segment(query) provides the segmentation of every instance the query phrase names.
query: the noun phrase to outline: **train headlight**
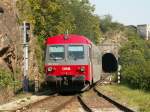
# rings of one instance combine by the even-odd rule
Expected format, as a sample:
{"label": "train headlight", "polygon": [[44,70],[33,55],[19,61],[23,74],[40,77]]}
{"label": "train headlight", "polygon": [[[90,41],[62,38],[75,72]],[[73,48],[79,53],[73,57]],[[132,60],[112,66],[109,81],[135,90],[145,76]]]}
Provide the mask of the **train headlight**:
{"label": "train headlight", "polygon": [[86,71],[85,70],[85,67],[81,67],[80,70],[82,72]]}
{"label": "train headlight", "polygon": [[53,71],[53,69],[54,68],[50,67],[46,70],[49,72]]}

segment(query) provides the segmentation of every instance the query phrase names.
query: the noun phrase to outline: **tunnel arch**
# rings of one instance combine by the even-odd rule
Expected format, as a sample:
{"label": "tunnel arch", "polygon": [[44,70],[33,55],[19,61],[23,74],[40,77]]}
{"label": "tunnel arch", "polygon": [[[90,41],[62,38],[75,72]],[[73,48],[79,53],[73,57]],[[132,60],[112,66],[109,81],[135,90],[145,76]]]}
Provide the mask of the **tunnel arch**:
{"label": "tunnel arch", "polygon": [[111,53],[105,53],[102,57],[102,68],[103,72],[108,73],[112,73],[117,71],[118,67],[118,62],[115,56]]}
{"label": "tunnel arch", "polygon": [[4,12],[4,10],[1,6],[0,8],[0,14],[1,16]]}

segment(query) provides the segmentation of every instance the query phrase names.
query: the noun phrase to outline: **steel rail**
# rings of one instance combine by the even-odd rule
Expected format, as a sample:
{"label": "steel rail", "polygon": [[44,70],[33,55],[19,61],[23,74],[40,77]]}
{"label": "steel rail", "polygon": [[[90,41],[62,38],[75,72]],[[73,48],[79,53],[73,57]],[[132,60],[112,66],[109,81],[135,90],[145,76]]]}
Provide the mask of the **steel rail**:
{"label": "steel rail", "polygon": [[[77,98],[79,102],[85,111],[89,112],[93,112],[93,111],[84,101],[81,97],[82,97],[80,93],[78,96],[77,94]],[[95,87],[100,81],[100,80],[96,82],[89,86],[91,87],[87,90],[83,92],[85,92],[89,91]]]}
{"label": "steel rail", "polygon": [[89,112],[93,112],[93,110],[85,103],[81,97],[81,95],[78,95],[77,97],[79,102],[85,111]]}
{"label": "steel rail", "polygon": [[128,112],[135,112],[135,111],[124,105],[119,103],[119,102],[116,101],[112,99],[106,95],[104,95],[104,94],[100,92],[94,87],[93,89],[95,93],[96,92],[98,95],[98,96],[102,97],[106,100],[113,104],[118,108],[123,111]]}

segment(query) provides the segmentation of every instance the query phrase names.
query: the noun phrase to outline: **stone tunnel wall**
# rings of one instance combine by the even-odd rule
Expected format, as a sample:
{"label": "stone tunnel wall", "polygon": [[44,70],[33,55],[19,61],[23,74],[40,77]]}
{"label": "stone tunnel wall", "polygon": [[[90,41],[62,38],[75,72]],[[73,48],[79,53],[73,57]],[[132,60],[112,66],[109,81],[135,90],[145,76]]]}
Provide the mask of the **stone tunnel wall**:
{"label": "stone tunnel wall", "polygon": [[99,48],[101,53],[102,67],[102,74],[106,74],[104,75],[116,72],[118,67],[118,55],[119,57],[118,52],[118,45],[115,43],[107,41],[103,42],[100,46],[99,44]]}

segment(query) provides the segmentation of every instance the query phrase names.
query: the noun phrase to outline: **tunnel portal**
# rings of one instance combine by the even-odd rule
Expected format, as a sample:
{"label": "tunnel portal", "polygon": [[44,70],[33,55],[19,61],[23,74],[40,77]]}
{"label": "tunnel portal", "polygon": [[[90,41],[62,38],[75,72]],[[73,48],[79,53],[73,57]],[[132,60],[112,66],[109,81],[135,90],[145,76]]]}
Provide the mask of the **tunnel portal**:
{"label": "tunnel portal", "polygon": [[115,56],[111,53],[107,53],[103,55],[102,58],[102,68],[105,73],[112,73],[117,71],[118,67],[118,62]]}

